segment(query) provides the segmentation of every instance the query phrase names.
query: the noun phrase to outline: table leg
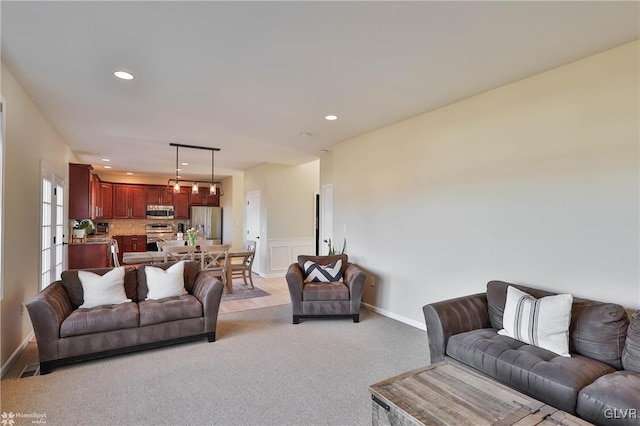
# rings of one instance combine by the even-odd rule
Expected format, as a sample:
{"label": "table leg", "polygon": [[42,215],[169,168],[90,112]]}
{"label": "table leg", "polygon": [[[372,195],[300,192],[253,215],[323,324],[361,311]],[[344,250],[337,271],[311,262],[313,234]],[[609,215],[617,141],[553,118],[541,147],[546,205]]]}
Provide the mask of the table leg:
{"label": "table leg", "polygon": [[230,265],[227,265],[227,268],[225,268],[226,272],[226,280],[227,294],[231,294],[233,293],[232,282],[232,274],[231,270]]}

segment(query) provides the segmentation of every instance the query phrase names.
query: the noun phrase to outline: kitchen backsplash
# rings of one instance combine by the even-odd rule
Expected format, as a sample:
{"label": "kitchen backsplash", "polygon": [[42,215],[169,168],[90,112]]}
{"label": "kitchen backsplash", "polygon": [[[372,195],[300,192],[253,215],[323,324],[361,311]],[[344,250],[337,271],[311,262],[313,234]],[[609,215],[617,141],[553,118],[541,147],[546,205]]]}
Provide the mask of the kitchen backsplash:
{"label": "kitchen backsplash", "polygon": [[142,219],[107,219],[98,221],[109,223],[109,232],[107,236],[110,237],[120,235],[145,235],[145,226],[149,224],[161,223],[162,224],[172,224],[175,232],[177,232],[178,224],[183,223],[187,229],[189,225],[189,220],[184,219],[182,220],[164,220]]}

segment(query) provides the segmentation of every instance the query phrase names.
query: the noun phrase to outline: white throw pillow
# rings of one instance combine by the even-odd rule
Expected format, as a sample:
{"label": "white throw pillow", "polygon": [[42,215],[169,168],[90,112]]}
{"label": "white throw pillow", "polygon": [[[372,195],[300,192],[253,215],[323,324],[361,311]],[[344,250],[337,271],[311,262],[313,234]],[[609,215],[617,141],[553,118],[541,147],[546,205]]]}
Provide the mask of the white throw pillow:
{"label": "white throw pillow", "polygon": [[509,285],[507,289],[507,295],[503,318],[503,327],[498,333],[515,339],[553,352],[564,357],[570,357],[569,350],[569,330],[573,297],[569,294],[561,294],[538,299]]}
{"label": "white throw pillow", "polygon": [[96,306],[132,302],[127,298],[124,286],[125,267],[118,267],[101,276],[92,272],[86,271],[78,271],[78,276],[83,288],[83,303],[79,308],[91,308]]}
{"label": "white throw pillow", "polygon": [[186,295],[187,293],[184,286],[184,261],[180,261],[165,270],[156,267],[146,266],[145,271],[148,290],[147,300],[157,300],[165,298]]}

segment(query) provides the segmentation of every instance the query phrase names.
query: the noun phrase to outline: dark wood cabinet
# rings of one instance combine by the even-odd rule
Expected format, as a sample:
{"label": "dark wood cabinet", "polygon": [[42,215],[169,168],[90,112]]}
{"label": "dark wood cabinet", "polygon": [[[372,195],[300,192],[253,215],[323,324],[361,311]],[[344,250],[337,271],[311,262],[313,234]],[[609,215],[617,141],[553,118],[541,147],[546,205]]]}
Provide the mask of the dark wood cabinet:
{"label": "dark wood cabinet", "polygon": [[107,219],[112,218],[113,185],[111,183],[103,182],[96,176],[93,174],[91,186],[92,200],[91,204],[92,208],[92,219]]}
{"label": "dark wood cabinet", "polygon": [[109,244],[93,243],[88,243],[86,244],[70,244],[68,247],[68,269],[109,268],[110,267],[109,250]]}
{"label": "dark wood cabinet", "polygon": [[118,237],[119,249],[121,253],[128,252],[145,252],[148,250],[146,248],[147,240],[145,235],[125,235]]}
{"label": "dark wood cabinet", "polygon": [[200,188],[199,194],[191,194],[190,205],[218,206],[219,206],[219,195],[210,194],[208,188]]}
{"label": "dark wood cabinet", "polygon": [[69,202],[68,219],[84,219],[92,217],[91,204],[91,170],[93,169],[91,165],[70,163],[69,166]]}
{"label": "dark wood cabinet", "polygon": [[168,188],[165,186],[147,186],[147,194],[146,199],[147,205],[174,205],[174,196],[173,189]]}
{"label": "dark wood cabinet", "polygon": [[147,200],[146,187],[139,185],[113,184],[113,218],[146,218],[146,202]]}
{"label": "dark wood cabinet", "polygon": [[189,219],[189,199],[191,188],[189,187],[180,187],[180,193],[174,193],[174,219]]}

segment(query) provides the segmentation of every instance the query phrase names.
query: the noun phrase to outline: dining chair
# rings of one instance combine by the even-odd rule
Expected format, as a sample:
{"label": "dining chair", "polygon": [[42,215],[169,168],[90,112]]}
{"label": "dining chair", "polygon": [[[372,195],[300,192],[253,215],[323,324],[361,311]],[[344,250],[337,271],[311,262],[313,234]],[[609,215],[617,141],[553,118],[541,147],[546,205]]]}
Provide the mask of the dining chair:
{"label": "dining chair", "polygon": [[223,248],[219,245],[214,246],[207,246],[201,247],[200,253],[201,257],[201,270],[206,272],[210,275],[220,278],[224,286],[226,292],[228,292],[227,284],[227,268],[229,264],[228,259],[228,248]]}
{"label": "dining chair", "polygon": [[[242,277],[246,286],[250,283],[252,288],[255,288],[252,279],[252,265],[254,260],[256,247],[256,241],[247,241],[247,250],[242,258],[241,263],[230,263],[231,273],[232,280],[235,277]],[[247,277],[250,280],[247,283]]]}
{"label": "dining chair", "polygon": [[195,245],[201,247],[218,245],[217,243],[216,245],[216,240],[198,239],[195,241]]}
{"label": "dining chair", "polygon": [[170,240],[166,241],[160,241],[156,243],[159,251],[163,251],[164,246],[165,247],[173,247],[177,246],[181,247],[186,245],[186,241],[182,240]]}
{"label": "dining chair", "polygon": [[196,246],[165,246],[162,248],[164,255],[164,262],[171,261],[189,260],[193,261],[195,257],[196,250]]}

